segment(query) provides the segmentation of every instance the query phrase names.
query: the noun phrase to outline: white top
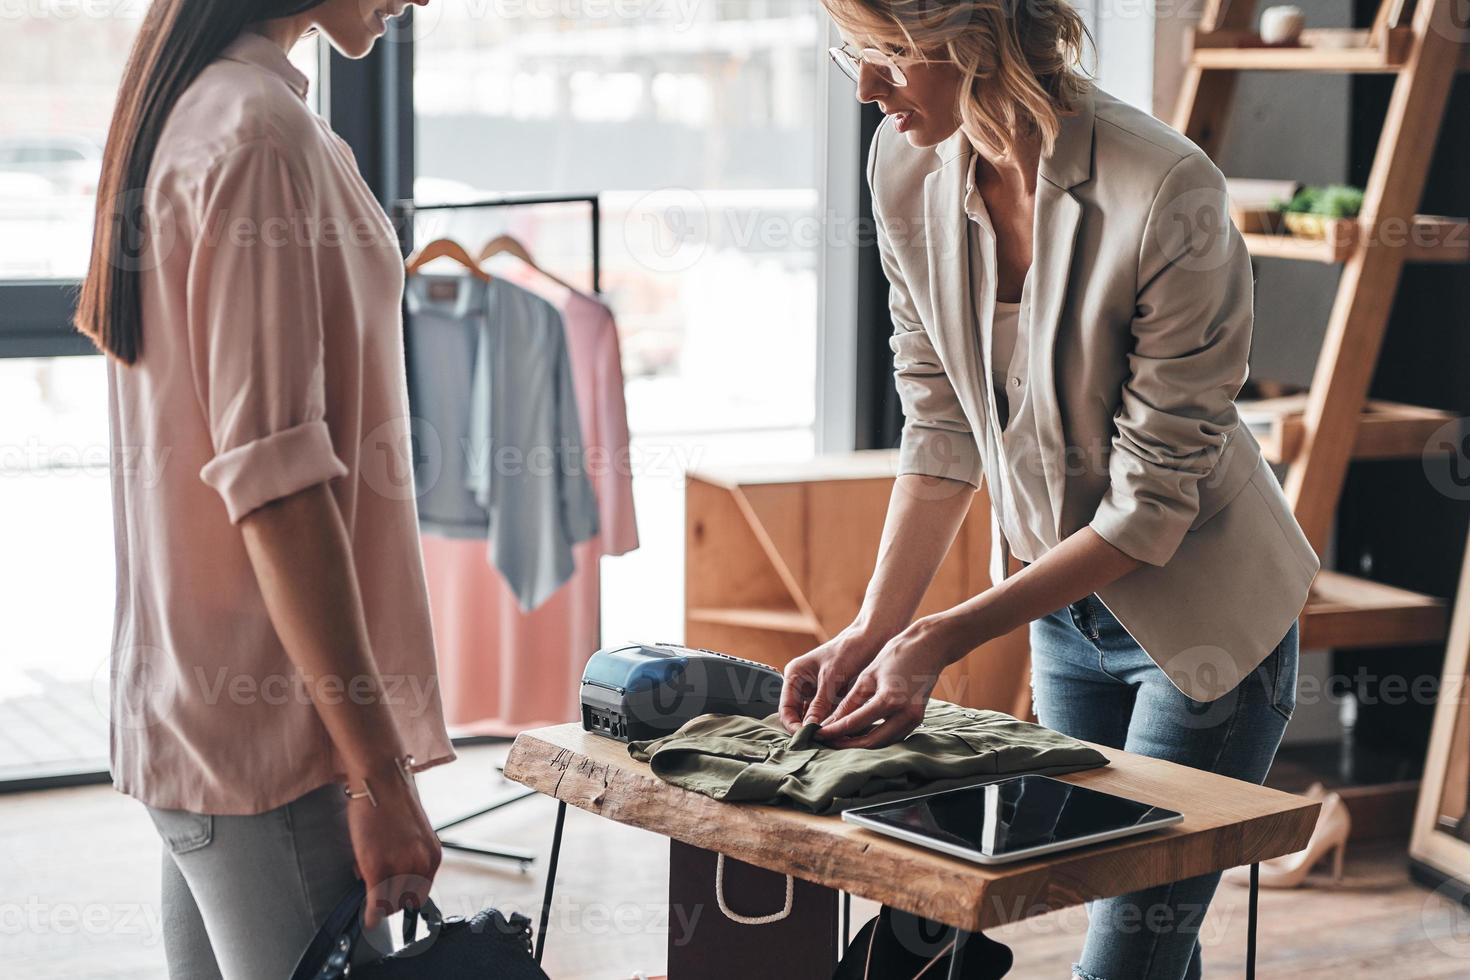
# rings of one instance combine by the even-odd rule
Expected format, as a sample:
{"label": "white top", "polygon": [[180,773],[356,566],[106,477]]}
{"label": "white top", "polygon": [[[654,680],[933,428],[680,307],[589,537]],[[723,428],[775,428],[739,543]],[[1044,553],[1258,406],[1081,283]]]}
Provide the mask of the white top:
{"label": "white top", "polygon": [[982,359],[991,380],[993,404],[992,423],[982,437],[994,440],[1000,450],[992,456],[1002,461],[1004,472],[986,474],[997,525],[1017,559],[1034,562],[1050,549],[1046,542],[1055,536],[1055,528],[1048,526],[1051,511],[1034,412],[1028,396],[1029,330],[1031,279],[1027,277],[1019,303],[1006,303],[996,300],[996,252],[994,231],[982,198],[974,186],[972,170],[964,203],[968,217],[973,311]]}
{"label": "white top", "polygon": [[1023,379],[1018,375],[1009,374],[1020,328],[1021,304],[996,301],[993,308],[991,326],[991,373],[998,401],[997,407],[1004,411],[1001,418],[1002,428],[1006,425],[1010,414],[1007,398],[1001,398],[1003,392],[1009,392],[1012,387],[1020,389]]}

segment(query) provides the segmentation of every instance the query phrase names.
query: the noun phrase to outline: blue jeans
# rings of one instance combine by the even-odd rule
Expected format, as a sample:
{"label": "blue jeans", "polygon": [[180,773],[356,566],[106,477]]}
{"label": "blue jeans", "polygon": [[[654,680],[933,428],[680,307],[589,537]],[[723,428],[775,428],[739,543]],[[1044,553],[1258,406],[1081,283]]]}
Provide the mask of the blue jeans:
{"label": "blue jeans", "polygon": [[[1298,628],[1295,622],[1273,652],[1236,689],[1213,702],[1197,702],[1179,692],[1094,594],[1031,623],[1033,704],[1040,724],[1074,737],[1259,784],[1264,779],[1295,706],[1298,663]],[[1198,980],[1202,972],[1198,934],[1220,876],[1209,874],[1089,904],[1089,929],[1075,974],[1083,980]]]}

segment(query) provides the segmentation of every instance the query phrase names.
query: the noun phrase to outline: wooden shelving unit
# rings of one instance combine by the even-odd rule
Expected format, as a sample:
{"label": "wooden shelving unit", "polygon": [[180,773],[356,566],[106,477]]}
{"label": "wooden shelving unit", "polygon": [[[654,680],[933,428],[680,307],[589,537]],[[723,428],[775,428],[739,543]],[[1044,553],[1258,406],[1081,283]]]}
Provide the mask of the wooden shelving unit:
{"label": "wooden shelving unit", "polygon": [[[1352,458],[1360,460],[1418,458],[1429,452],[1447,452],[1449,447],[1434,445],[1430,440],[1443,426],[1457,418],[1452,412],[1382,400],[1370,400],[1365,403],[1358,421],[1352,448]],[[1300,454],[1306,432],[1304,418],[1308,402],[1306,394],[1239,402],[1241,420],[1252,428],[1267,459],[1274,464],[1291,464]]]}
{"label": "wooden shelving unit", "polygon": [[[1373,30],[1349,29],[1321,29],[1304,31],[1300,45],[1264,45],[1254,32],[1242,30],[1195,31],[1189,38],[1187,61],[1192,68],[1219,71],[1298,71],[1324,73],[1349,73],[1390,74],[1403,70],[1413,49],[1415,33],[1412,26],[1401,26],[1386,30],[1383,42],[1375,41]],[[1470,71],[1470,51],[1461,51],[1452,69],[1458,72]]]}
{"label": "wooden shelving unit", "polygon": [[1445,637],[1447,612],[1444,600],[1337,572],[1324,570],[1319,573],[1302,619],[1301,647],[1305,649],[1343,648],[1406,645],[1437,642]]}
{"label": "wooden shelving unit", "polygon": [[[699,469],[688,474],[686,491],[685,642],[780,667],[835,635],[856,616],[872,570],[897,466],[896,451],[875,451],[821,457],[801,464]],[[1030,713],[1029,642],[1025,629],[989,642],[945,672],[935,696],[971,706],[993,708],[1024,717]],[[976,494],[967,519],[918,611],[920,616],[952,606],[986,589],[990,539],[989,502],[983,491]]]}
{"label": "wooden shelving unit", "polygon": [[[1382,241],[1366,241],[1366,247],[1403,249],[1405,263],[1462,263],[1470,261],[1470,220],[1417,214],[1411,223],[1392,230],[1384,229]],[[1364,237],[1360,221],[1342,218],[1325,238],[1315,239],[1285,234],[1246,233],[1243,237],[1252,256],[1334,264],[1348,262]]]}
{"label": "wooden shelving unit", "polygon": [[[1299,47],[1264,47],[1250,30],[1255,4],[1246,0],[1209,0],[1200,30],[1194,34],[1174,125],[1212,155],[1218,151],[1235,81],[1241,71],[1388,71],[1397,75],[1359,218],[1341,223],[1324,242],[1261,233],[1245,236],[1253,256],[1341,264],[1343,271],[1312,384],[1304,397],[1242,404],[1242,417],[1253,423],[1269,459],[1289,466],[1284,487],[1299,523],[1320,554],[1327,544],[1350,460],[1408,458],[1425,451],[1430,436],[1453,417],[1437,410],[1369,400],[1367,396],[1403,267],[1410,261],[1464,262],[1470,255],[1470,227],[1461,219],[1417,215],[1450,87],[1467,60],[1460,34],[1443,28],[1453,20],[1452,0],[1418,0],[1407,23],[1403,23],[1403,0],[1384,0],[1371,29],[1351,31],[1306,31]],[[1319,577],[1307,618],[1311,637],[1340,639],[1346,646],[1443,640],[1444,616],[1441,601],[1325,572]]]}
{"label": "wooden shelving unit", "polygon": [[[1470,61],[1456,24],[1453,0],[1415,0],[1408,23],[1404,23],[1405,0],[1383,0],[1373,26],[1365,31],[1305,31],[1300,48],[1265,48],[1250,31],[1256,5],[1250,0],[1208,0],[1201,28],[1194,36],[1174,125],[1212,155],[1217,155],[1236,79],[1241,71],[1369,72],[1394,74],[1393,89],[1358,218],[1338,223],[1323,242],[1262,233],[1244,236],[1253,257],[1342,264],[1342,274],[1312,383],[1304,395],[1241,403],[1242,420],[1253,428],[1270,460],[1288,467],[1284,487],[1299,523],[1320,554],[1327,545],[1350,460],[1413,458],[1433,449],[1431,438],[1455,417],[1439,410],[1367,398],[1404,265],[1410,262],[1463,262],[1470,258],[1470,227],[1461,219],[1417,215],[1451,86]],[[1302,617],[1303,648],[1384,647],[1434,643],[1445,639],[1448,618],[1445,600],[1333,571],[1320,572]],[[1376,813],[1405,799],[1405,784],[1354,788],[1354,815]]]}
{"label": "wooden shelving unit", "polygon": [[1190,62],[1193,67],[1210,70],[1299,71],[1341,73],[1386,73],[1402,70],[1413,44],[1413,30],[1402,26],[1382,32],[1378,38],[1369,30],[1320,29],[1303,31],[1300,43],[1292,46],[1266,46],[1252,32],[1237,30],[1198,31],[1194,34]]}

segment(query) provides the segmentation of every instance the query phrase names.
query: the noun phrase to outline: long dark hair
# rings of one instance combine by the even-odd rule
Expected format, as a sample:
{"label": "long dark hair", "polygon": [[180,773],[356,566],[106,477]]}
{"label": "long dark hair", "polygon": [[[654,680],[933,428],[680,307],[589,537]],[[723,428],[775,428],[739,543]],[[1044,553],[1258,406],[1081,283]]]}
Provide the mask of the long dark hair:
{"label": "long dark hair", "polygon": [[297,14],[316,6],[325,0],[153,0],[129,55],[107,137],[97,191],[95,221],[89,269],[82,286],[74,322],[78,330],[90,338],[99,349],[130,365],[142,354],[139,259],[145,246],[147,230],[143,213],[144,189],[161,131],[178,98],[206,66],[216,59],[249,23]]}

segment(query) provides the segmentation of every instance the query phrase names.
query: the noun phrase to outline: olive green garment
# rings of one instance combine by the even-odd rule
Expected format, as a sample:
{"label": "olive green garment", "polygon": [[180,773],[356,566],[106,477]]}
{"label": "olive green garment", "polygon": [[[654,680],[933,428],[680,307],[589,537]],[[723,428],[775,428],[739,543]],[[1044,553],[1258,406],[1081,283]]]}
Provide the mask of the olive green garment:
{"label": "olive green garment", "polygon": [[983,782],[993,777],[1026,773],[1057,774],[1104,766],[1108,761],[1101,753],[1078,740],[995,711],[965,708],[931,699],[923,723],[901,742],[879,749],[835,749],[814,740],[817,724],[809,724],[791,736],[774,714],[764,719],[725,715],[704,715],[694,718],[672,734],[656,740],[630,743],[629,752],[636,759],[649,762],[654,773],[668,783],[727,802],[787,804],[821,815],[915,793]]}

